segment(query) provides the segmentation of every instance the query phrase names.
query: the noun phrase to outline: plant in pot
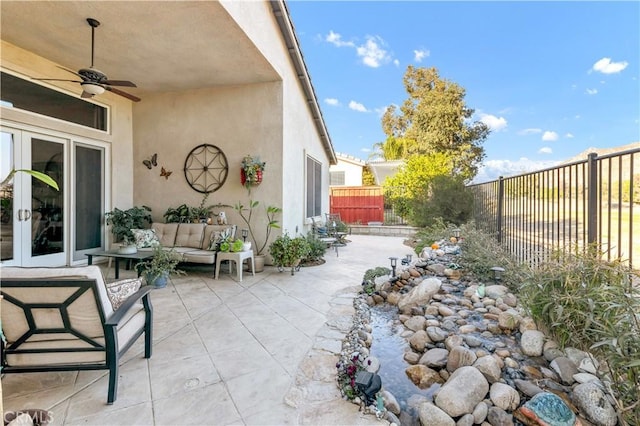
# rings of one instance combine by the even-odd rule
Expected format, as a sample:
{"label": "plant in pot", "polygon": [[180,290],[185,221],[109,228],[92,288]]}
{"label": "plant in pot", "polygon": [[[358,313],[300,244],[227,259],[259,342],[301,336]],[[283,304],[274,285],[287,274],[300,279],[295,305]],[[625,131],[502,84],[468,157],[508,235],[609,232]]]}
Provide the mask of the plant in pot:
{"label": "plant in pot", "polygon": [[136,264],[136,268],[139,274],[144,276],[147,284],[152,285],[157,288],[162,288],[166,286],[170,274],[181,275],[185,274],[184,271],[177,269],[177,265],[182,259],[180,254],[173,249],[164,249],[161,245],[156,245],[153,249],[153,257]]}
{"label": "plant in pot", "polygon": [[274,240],[269,247],[269,251],[275,264],[281,272],[286,268],[291,268],[291,275],[294,275],[294,271],[299,270],[299,267],[301,260],[308,256],[310,251],[310,247],[309,244],[304,236],[298,236],[292,239],[286,232]]}
{"label": "plant in pot", "polygon": [[250,239],[253,243],[255,257],[254,261],[255,261],[256,272],[262,272],[264,268],[264,260],[265,256],[263,252],[268,243],[272,228],[280,228],[276,215],[282,211],[281,208],[274,206],[268,206],[265,208],[266,214],[266,221],[260,222],[266,226],[265,237],[259,244],[255,234],[253,225],[254,213],[260,202],[250,200],[248,206],[244,206],[240,201],[234,207],[247,227]]}
{"label": "plant in pot", "polygon": [[251,186],[259,185],[262,181],[262,176],[266,163],[261,161],[259,157],[253,157],[248,155],[243,158],[241,168],[241,182],[248,190],[250,193]]}
{"label": "plant in pot", "polygon": [[111,231],[114,236],[114,242],[122,242],[119,253],[136,253],[135,238],[131,229],[143,229],[148,224],[152,224],[151,208],[146,206],[136,207],[138,206],[125,210],[121,210],[116,207],[113,211],[105,213],[106,224],[111,226]]}

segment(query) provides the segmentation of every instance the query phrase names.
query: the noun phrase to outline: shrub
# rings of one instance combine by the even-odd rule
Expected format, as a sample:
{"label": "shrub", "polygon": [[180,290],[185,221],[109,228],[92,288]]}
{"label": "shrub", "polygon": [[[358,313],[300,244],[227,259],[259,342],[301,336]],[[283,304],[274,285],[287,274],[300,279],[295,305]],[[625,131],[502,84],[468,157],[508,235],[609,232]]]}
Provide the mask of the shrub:
{"label": "shrub", "polygon": [[425,226],[430,223],[439,218],[456,225],[461,225],[471,218],[473,207],[473,194],[465,185],[461,178],[448,175],[442,175],[434,177],[424,188],[422,192],[418,194],[412,199],[411,204],[409,219],[412,224],[420,227]]}
{"label": "shrub", "polygon": [[562,346],[568,345],[592,352],[605,367],[609,377],[605,379],[614,391],[618,411],[628,424],[640,424],[640,389],[637,385],[640,381],[640,315],[640,288],[631,282],[639,277],[620,261],[603,261],[603,253],[595,246],[583,253],[556,252],[550,260],[531,273],[528,280],[520,287],[520,301],[540,327]]}
{"label": "shrub", "polygon": [[320,240],[311,232],[309,232],[306,237],[306,240],[309,246],[309,254],[302,260],[305,262],[317,261],[323,258],[327,248],[325,243]]}

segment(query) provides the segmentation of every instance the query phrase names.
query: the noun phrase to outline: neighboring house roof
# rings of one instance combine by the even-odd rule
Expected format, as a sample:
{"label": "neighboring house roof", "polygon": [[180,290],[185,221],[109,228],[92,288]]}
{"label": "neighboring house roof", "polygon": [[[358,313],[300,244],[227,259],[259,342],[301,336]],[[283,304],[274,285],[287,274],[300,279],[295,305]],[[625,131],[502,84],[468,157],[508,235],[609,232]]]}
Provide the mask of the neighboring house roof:
{"label": "neighboring house roof", "polygon": [[336,152],[336,156],[338,161],[340,161],[363,167],[367,165],[365,161],[350,155],[341,153],[340,152]]}
{"label": "neighboring house roof", "polygon": [[395,175],[400,167],[405,164],[403,160],[394,160],[390,161],[372,161],[367,164],[369,168],[374,176],[377,185],[382,185],[387,177]]}

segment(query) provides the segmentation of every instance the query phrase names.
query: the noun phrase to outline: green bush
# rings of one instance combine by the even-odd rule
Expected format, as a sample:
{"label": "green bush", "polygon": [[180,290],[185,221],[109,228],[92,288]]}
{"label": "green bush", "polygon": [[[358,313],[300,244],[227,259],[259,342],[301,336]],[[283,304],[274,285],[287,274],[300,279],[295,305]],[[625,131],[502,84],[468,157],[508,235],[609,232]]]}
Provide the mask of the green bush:
{"label": "green bush", "polygon": [[562,346],[570,345],[593,353],[605,367],[610,385],[614,392],[618,411],[628,424],[640,424],[640,406],[635,402],[640,401],[640,306],[640,288],[632,280],[638,280],[638,276],[620,261],[606,261],[598,248],[592,248],[584,253],[556,252],[551,260],[534,270],[520,288],[520,301],[539,326]]}
{"label": "green bush", "polygon": [[424,187],[422,192],[416,195],[411,201],[409,219],[413,225],[421,227],[426,226],[438,218],[457,225],[467,222],[471,218],[473,209],[473,194],[465,185],[462,179],[458,177],[447,175],[436,176]]}
{"label": "green bush", "polygon": [[303,259],[303,263],[308,262],[317,261],[323,258],[327,248],[325,243],[320,240],[311,232],[309,232],[306,237],[306,240],[309,246],[309,254]]}
{"label": "green bush", "polygon": [[291,238],[286,232],[284,234],[275,239],[269,246],[269,252],[273,259],[275,265],[280,268],[297,266],[301,260],[307,257],[310,249],[306,238],[302,236]]}

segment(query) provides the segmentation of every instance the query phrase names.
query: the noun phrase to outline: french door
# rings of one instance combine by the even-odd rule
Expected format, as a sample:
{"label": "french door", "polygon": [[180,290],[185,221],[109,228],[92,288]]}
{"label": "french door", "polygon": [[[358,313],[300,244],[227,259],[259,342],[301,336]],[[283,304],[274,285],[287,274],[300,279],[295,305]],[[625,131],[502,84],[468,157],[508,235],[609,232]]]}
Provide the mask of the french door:
{"label": "french door", "polygon": [[84,261],[83,251],[103,247],[104,235],[102,216],[104,209],[104,147],[96,147],[73,140],[62,135],[55,135],[5,127],[0,129],[0,179],[4,179],[12,169],[29,169],[45,173],[57,182],[59,191],[24,173],[18,173],[0,191],[0,246],[2,265],[31,266],[62,266]]}

